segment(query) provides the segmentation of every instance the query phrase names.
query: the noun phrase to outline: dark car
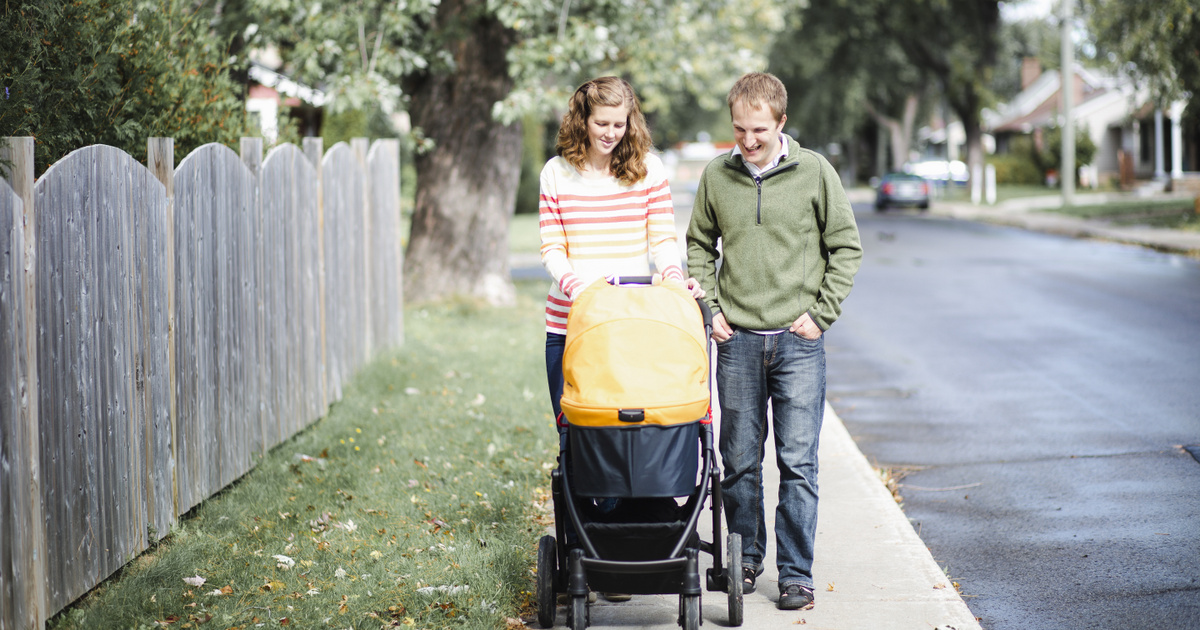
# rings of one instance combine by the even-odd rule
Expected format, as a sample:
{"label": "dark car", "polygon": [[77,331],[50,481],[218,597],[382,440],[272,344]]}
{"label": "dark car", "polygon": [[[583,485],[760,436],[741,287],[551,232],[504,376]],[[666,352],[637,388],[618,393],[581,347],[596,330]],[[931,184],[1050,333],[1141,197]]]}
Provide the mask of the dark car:
{"label": "dark car", "polygon": [[876,210],[883,211],[889,206],[916,206],[923,210],[929,208],[931,191],[929,183],[919,175],[904,173],[890,173],[883,176],[877,187],[877,195],[875,203]]}

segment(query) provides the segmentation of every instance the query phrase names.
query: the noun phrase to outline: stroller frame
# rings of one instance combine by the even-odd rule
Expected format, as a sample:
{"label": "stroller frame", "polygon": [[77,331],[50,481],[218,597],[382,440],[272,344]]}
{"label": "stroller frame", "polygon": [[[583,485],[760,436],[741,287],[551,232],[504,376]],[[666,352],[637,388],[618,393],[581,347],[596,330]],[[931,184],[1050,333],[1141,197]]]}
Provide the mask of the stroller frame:
{"label": "stroller frame", "polygon": [[[701,623],[700,551],[713,557],[713,566],[706,571],[705,589],[727,593],[730,626],[741,626],[743,619],[743,601],[741,573],[741,536],[730,533],[726,546],[721,540],[722,489],[714,451],[712,423],[700,422],[699,435],[702,460],[698,482],[679,511],[686,514],[686,521],[661,524],[660,529],[673,529],[678,522],[683,522],[666,557],[652,560],[621,560],[605,558],[580,512],[570,478],[570,447],[567,433],[560,434],[559,465],[550,473],[555,516],[555,536],[546,535],[539,541],[537,572],[538,622],[547,629],[555,624],[557,594],[568,594],[567,626],[574,630],[582,630],[590,624],[589,591],[616,592],[635,594],[680,594],[678,623],[686,630],[696,630]],[[712,502],[712,541],[702,540],[696,528],[707,500]],[[697,300],[703,317],[706,339],[711,339],[712,315],[705,302]],[[650,277],[624,277],[615,279],[614,284],[651,284]],[[568,518],[576,541],[568,544]],[[632,527],[653,525],[630,523]],[[710,401],[712,384],[709,380]]]}

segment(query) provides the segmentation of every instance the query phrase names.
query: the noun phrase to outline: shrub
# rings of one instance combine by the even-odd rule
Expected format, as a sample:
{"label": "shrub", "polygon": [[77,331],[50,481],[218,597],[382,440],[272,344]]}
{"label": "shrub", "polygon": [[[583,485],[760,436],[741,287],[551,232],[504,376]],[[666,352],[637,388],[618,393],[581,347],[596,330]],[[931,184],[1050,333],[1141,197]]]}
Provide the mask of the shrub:
{"label": "shrub", "polygon": [[1028,154],[1009,153],[998,155],[989,156],[987,162],[995,167],[997,184],[1034,185],[1043,183],[1043,174]]}
{"label": "shrub", "polygon": [[0,107],[0,136],[33,136],[38,173],[71,151],[94,143],[115,146],[144,162],[147,137],[174,137],[177,160],[204,143],[221,142],[237,149],[238,139],[247,133],[241,86],[231,78],[226,45],[209,30],[208,21],[179,0],[80,0],[68,3],[27,0],[0,5],[0,28],[5,42],[0,54],[4,92]]}

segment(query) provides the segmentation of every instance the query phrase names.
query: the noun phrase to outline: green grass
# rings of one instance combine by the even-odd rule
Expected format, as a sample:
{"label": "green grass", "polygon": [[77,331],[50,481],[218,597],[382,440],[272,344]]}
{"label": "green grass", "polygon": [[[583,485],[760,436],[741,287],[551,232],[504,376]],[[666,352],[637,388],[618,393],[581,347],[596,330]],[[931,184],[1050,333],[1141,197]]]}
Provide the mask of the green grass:
{"label": "green grass", "polygon": [[534,213],[525,214],[515,214],[510,222],[509,231],[509,237],[510,251],[516,253],[540,253],[539,215]]}
{"label": "green grass", "polygon": [[[326,417],[266,455],[250,473],[185,516],[167,538],[51,621],[50,628],[248,628],[285,626],[305,628],[500,628],[530,604],[535,543],[548,522],[548,474],[558,449],[545,388],[542,315],[543,282],[518,284],[519,306],[500,310],[463,302],[406,311],[406,345],[376,359],[356,376]],[[196,575],[206,580],[198,587],[183,581]]]}
{"label": "green grass", "polygon": [[1088,205],[1078,205],[1053,209],[1054,212],[1085,218],[1106,219],[1120,225],[1150,225],[1160,227],[1195,230],[1200,229],[1200,218],[1196,214],[1193,199],[1170,199],[1168,200],[1131,200]]}
{"label": "green grass", "polygon": [[[1012,199],[1037,196],[1051,196],[1060,194],[1057,188],[1035,185],[998,185],[996,189],[996,202],[1000,203]],[[971,190],[969,186],[952,185],[944,189],[943,199],[950,201],[971,201]]]}

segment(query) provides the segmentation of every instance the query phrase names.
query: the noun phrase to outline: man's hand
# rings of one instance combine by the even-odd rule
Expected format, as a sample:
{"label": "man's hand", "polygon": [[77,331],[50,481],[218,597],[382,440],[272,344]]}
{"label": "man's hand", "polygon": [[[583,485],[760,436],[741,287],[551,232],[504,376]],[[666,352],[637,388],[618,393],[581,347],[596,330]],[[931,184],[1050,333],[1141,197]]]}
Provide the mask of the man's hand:
{"label": "man's hand", "polygon": [[723,313],[717,313],[713,318],[713,329],[712,336],[715,341],[719,343],[728,340],[734,332],[725,319]]}
{"label": "man's hand", "polygon": [[789,331],[806,339],[813,340],[819,339],[822,335],[822,331],[818,325],[817,326],[806,311],[790,326]]}

